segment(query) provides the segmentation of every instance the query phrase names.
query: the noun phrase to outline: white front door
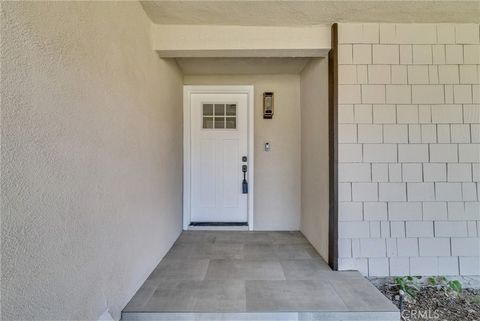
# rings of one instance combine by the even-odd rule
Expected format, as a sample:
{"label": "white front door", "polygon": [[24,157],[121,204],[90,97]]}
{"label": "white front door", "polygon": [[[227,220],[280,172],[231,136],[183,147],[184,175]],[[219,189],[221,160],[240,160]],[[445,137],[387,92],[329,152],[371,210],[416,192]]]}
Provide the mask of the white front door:
{"label": "white front door", "polygon": [[[248,223],[248,193],[242,189],[244,176],[241,166],[247,166],[246,170],[249,171],[248,138],[248,110],[249,98],[247,93],[198,93],[192,92],[189,97],[190,119],[190,222],[219,222],[228,223],[237,222]],[[248,171],[245,176],[248,182]]]}

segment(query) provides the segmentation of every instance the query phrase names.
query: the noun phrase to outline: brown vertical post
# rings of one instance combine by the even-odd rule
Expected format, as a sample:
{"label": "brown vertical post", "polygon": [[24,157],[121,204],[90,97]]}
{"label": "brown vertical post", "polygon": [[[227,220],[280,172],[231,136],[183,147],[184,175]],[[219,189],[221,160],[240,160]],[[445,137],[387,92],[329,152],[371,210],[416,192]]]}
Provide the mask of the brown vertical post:
{"label": "brown vertical post", "polygon": [[331,49],[328,54],[329,92],[329,180],[329,254],[328,263],[333,270],[338,270],[338,165],[338,106],[338,25],[334,23],[331,29]]}

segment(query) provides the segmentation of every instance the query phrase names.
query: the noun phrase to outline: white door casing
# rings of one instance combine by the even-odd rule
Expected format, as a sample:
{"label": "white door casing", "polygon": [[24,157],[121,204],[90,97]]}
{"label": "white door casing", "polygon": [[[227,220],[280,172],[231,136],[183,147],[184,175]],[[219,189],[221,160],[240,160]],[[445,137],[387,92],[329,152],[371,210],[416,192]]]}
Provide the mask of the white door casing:
{"label": "white door casing", "polygon": [[[253,230],[253,86],[184,86],[184,191],[183,226],[187,230],[191,222],[247,222],[250,230]],[[247,165],[247,179],[249,187],[248,194],[242,194],[242,182],[243,178],[242,165]],[[247,162],[242,161],[243,156],[247,156]]]}

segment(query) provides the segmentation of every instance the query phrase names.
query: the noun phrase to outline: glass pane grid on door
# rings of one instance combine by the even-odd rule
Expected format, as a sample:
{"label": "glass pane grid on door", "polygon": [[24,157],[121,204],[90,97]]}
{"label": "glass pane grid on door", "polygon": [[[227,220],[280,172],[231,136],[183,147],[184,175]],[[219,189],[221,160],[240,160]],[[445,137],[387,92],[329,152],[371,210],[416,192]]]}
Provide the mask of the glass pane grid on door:
{"label": "glass pane grid on door", "polygon": [[236,104],[202,104],[203,111],[202,112],[202,128],[207,129],[236,129],[237,125],[237,108]]}

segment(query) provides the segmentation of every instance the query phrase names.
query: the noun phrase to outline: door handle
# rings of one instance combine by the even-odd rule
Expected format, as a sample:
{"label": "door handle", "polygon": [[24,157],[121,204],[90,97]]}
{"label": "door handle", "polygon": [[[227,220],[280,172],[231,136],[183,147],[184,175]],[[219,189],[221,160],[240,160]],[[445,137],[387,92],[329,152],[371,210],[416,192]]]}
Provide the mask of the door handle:
{"label": "door handle", "polygon": [[247,165],[242,165],[243,178],[242,185],[242,193],[244,194],[248,194],[248,183],[246,179]]}

